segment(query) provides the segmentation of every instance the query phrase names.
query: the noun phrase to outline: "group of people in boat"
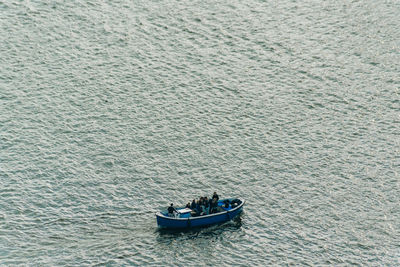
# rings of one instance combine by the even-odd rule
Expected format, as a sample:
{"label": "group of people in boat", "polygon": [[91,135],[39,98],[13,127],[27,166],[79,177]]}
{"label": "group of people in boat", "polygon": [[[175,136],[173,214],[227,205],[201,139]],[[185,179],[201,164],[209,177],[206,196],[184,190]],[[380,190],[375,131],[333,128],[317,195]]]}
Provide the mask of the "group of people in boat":
{"label": "group of people in boat", "polygon": [[[198,216],[206,215],[221,212],[228,209],[229,209],[230,202],[226,200],[222,206],[222,207],[218,205],[219,195],[215,192],[214,191],[212,198],[205,197],[201,197],[198,199],[193,199],[193,201],[187,203],[186,208],[191,210],[191,216],[195,217]],[[168,215],[170,216],[174,216],[174,214],[178,212],[177,211],[173,206],[172,202],[170,206],[168,209]]]}
{"label": "group of people in boat", "polygon": [[209,200],[207,196],[203,197],[200,197],[198,200],[194,199],[191,203],[189,202],[186,206],[186,208],[190,208],[192,210],[191,215],[192,216],[198,216],[211,214],[216,213],[222,211],[218,204],[219,197],[217,193],[215,191],[212,197]]}

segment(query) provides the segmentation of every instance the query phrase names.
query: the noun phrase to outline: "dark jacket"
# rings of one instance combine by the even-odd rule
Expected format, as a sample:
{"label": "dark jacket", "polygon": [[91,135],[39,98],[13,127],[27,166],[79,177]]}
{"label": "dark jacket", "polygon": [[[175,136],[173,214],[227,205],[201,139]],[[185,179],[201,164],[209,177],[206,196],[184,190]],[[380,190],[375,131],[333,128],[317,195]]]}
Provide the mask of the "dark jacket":
{"label": "dark jacket", "polygon": [[173,213],[175,211],[176,213],[176,209],[172,206],[168,207],[168,213]]}
{"label": "dark jacket", "polygon": [[212,198],[216,198],[218,202],[219,198],[218,194],[213,194]]}

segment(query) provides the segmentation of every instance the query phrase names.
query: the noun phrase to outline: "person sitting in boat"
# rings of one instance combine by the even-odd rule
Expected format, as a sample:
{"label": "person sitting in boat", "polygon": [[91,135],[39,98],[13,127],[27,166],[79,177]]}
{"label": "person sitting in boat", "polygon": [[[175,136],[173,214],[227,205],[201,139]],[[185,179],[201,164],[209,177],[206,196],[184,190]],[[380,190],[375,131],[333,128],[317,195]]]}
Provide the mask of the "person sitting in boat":
{"label": "person sitting in boat", "polygon": [[205,215],[205,202],[203,197],[201,197],[199,203],[200,201],[200,215]]}
{"label": "person sitting in boat", "polygon": [[217,200],[216,198],[212,198],[210,205],[210,214],[218,212],[217,211],[217,206],[218,208]]}
{"label": "person sitting in boat", "polygon": [[225,200],[224,203],[224,205],[222,207],[226,210],[230,209],[229,208],[229,204],[230,206],[229,200]]}
{"label": "person sitting in boat", "polygon": [[173,206],[173,202],[172,204],[171,202],[170,207],[168,207],[168,216],[173,217],[174,217],[174,213],[177,213],[177,211]]}
{"label": "person sitting in boat", "polygon": [[209,206],[211,209],[213,199],[211,198],[207,201],[209,201]]}
{"label": "person sitting in boat", "polygon": [[198,199],[195,204],[195,208],[193,209],[195,212],[195,216],[199,216],[201,212],[200,203],[200,202]]}
{"label": "person sitting in boat", "polygon": [[218,202],[219,198],[219,197],[217,193],[215,192],[214,191],[212,198],[213,200],[215,197]]}
{"label": "person sitting in boat", "polygon": [[192,211],[191,212],[191,216],[194,217],[198,216],[199,215],[198,208],[199,210],[198,200],[197,202],[194,198],[191,204],[191,207],[190,207]]}
{"label": "person sitting in boat", "polygon": [[205,213],[207,214],[211,213],[209,212],[210,208],[210,203],[207,197],[205,197],[204,199],[204,203],[203,201],[205,208]]}
{"label": "person sitting in boat", "polygon": [[191,207],[191,203],[189,201],[185,207],[186,208],[190,209]]}
{"label": "person sitting in boat", "polygon": [[200,216],[205,215],[206,215],[206,213],[204,205],[201,205],[200,208]]}
{"label": "person sitting in boat", "polygon": [[193,210],[196,208],[196,202],[194,198],[191,204],[190,208]]}

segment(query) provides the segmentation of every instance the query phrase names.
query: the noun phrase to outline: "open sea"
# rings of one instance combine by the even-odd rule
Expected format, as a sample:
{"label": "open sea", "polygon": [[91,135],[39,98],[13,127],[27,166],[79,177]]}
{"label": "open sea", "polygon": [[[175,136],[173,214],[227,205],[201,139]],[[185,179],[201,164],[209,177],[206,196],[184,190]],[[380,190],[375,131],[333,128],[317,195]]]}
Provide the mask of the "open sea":
{"label": "open sea", "polygon": [[[279,1],[243,0],[200,1],[84,0],[6,0],[0,2],[0,266],[361,266],[400,266],[400,0],[283,0]],[[213,227],[184,231],[159,231],[154,214],[172,203],[183,205],[194,198],[211,195],[215,191],[222,197],[240,197],[246,200],[244,211],[237,220]]]}

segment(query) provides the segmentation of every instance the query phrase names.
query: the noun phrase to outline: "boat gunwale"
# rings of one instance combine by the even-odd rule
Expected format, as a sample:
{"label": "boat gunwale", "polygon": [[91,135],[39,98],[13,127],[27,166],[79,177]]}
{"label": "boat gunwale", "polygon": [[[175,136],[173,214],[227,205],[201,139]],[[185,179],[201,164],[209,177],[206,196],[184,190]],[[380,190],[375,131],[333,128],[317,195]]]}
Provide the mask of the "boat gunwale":
{"label": "boat gunwale", "polygon": [[158,217],[162,217],[163,219],[176,220],[180,221],[193,220],[207,218],[225,214],[232,212],[240,208],[244,205],[246,201],[239,198],[237,198],[243,202],[238,206],[230,210],[225,211],[211,214],[203,215],[194,217],[184,218],[180,218],[170,217],[163,215],[160,211],[156,213],[157,218]]}

